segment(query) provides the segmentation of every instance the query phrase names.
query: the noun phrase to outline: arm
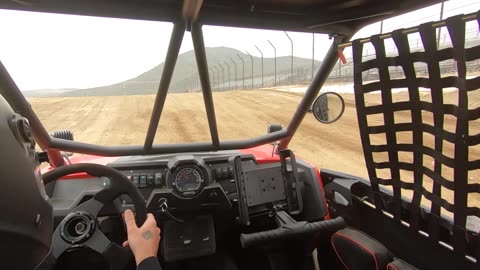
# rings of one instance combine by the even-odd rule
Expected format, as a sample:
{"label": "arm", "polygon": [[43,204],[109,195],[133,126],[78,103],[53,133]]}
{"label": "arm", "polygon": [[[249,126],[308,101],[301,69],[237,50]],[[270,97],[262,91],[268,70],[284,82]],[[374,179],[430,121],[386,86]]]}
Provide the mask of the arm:
{"label": "arm", "polygon": [[149,213],[145,222],[140,228],[137,227],[134,216],[131,210],[125,210],[124,215],[125,222],[127,229],[128,241],[123,242],[123,246],[125,247],[129,246],[133,253],[137,264],[137,270],[161,270],[160,265],[156,256],[157,256],[160,239],[160,230],[157,226],[155,219],[152,214]]}

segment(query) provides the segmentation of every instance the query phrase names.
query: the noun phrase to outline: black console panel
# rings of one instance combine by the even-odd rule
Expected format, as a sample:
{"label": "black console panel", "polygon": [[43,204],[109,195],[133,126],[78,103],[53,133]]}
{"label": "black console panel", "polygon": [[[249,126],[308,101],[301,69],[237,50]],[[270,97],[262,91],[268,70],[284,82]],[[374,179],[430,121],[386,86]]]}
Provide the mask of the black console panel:
{"label": "black console panel", "polygon": [[[154,213],[163,230],[168,232],[168,239],[164,239],[162,246],[162,256],[165,261],[173,261],[212,254],[216,252],[216,239],[222,239],[218,234],[225,230],[224,223],[247,226],[242,229],[251,230],[271,219],[272,212],[284,211],[294,216],[296,220],[315,221],[322,220],[328,213],[317,173],[314,167],[300,160],[296,161],[293,153],[282,151],[280,162],[258,163],[254,156],[233,151],[221,151],[209,153],[195,153],[187,155],[160,155],[123,157],[107,165],[118,170],[127,176],[143,195],[147,204],[147,212]],[[56,224],[78,205],[91,198],[99,191],[109,185],[109,180],[104,178],[90,178],[51,182],[47,188],[51,191],[49,195],[54,209]],[[110,206],[105,206],[100,215],[112,216],[132,207],[130,199],[123,195]],[[166,202],[169,212],[162,211]]]}
{"label": "black console panel", "polygon": [[[212,213],[217,210],[226,212],[231,216],[239,216],[239,205],[243,205],[248,215],[257,215],[268,214],[275,205],[294,215],[299,219],[310,221],[317,221],[322,219],[328,214],[322,190],[314,167],[300,160],[296,161],[296,168],[292,168],[291,164],[287,163],[282,168],[282,162],[272,162],[261,164],[257,162],[254,156],[233,151],[221,151],[209,153],[195,153],[187,155],[160,155],[123,157],[107,165],[119,170],[127,176],[143,195],[147,203],[148,211],[155,213],[159,210],[159,199],[167,199],[169,210],[176,215],[189,215],[197,213]],[[94,194],[108,185],[108,179],[100,178],[55,181],[47,186],[57,220],[61,219],[79,204],[91,198]],[[240,204],[236,177],[234,171],[234,166],[230,160],[235,157],[239,157],[241,170],[243,174],[244,203]],[[127,196],[122,196],[116,205],[120,210],[131,207],[130,200]],[[301,203],[296,205],[287,200]],[[115,214],[109,210],[106,215]]]}
{"label": "black console panel", "polygon": [[[236,204],[239,198],[238,178],[235,174],[235,166],[232,162],[232,158],[238,158],[237,170],[241,170],[242,178],[241,193],[242,199],[240,205],[246,207],[246,212],[255,213],[271,211],[274,203],[278,209],[290,207],[290,201],[298,202],[301,197],[287,200],[287,196],[292,193],[291,191],[298,183],[288,184],[287,172],[281,162],[259,165],[252,156],[203,157],[191,156],[177,156],[168,160],[160,160],[148,162],[116,162],[108,165],[124,173],[140,191],[147,202],[147,208],[149,212],[156,212],[160,210],[162,203],[166,200],[170,212],[183,212],[216,209],[228,210],[233,207],[231,203]],[[128,197],[122,196],[122,203],[127,205],[131,203]],[[298,214],[302,211],[297,207],[295,212],[289,211],[293,214]],[[300,181],[296,175],[295,182]]]}
{"label": "black console panel", "polygon": [[[178,156],[168,160],[161,160],[145,162],[116,162],[109,165],[125,174],[140,191],[147,202],[147,208],[149,212],[155,212],[160,209],[159,200],[163,198],[167,200],[170,211],[191,211],[215,209],[231,209],[231,201],[236,199],[236,193],[235,182],[232,177],[233,169],[227,162],[227,158],[205,158],[186,155],[188,156]],[[122,202],[125,204],[130,204],[130,199],[126,196],[122,196]]]}
{"label": "black console panel", "polygon": [[216,243],[213,217],[209,215],[197,215],[187,217],[182,224],[170,220],[165,222],[163,225],[163,235],[165,235],[161,244],[161,252],[165,261],[167,262],[176,261],[188,258],[210,255],[216,253]]}

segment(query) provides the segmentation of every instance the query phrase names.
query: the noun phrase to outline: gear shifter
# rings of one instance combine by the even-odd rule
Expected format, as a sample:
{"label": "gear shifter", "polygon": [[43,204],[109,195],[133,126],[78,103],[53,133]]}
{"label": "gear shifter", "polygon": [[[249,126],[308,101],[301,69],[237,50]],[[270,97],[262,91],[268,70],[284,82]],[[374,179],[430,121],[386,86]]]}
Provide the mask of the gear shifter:
{"label": "gear shifter", "polygon": [[168,200],[165,198],[160,198],[158,201],[158,207],[159,211],[156,212],[159,213],[159,214],[175,221],[175,222],[182,223],[185,221],[183,220],[178,218],[169,212],[168,207]]}

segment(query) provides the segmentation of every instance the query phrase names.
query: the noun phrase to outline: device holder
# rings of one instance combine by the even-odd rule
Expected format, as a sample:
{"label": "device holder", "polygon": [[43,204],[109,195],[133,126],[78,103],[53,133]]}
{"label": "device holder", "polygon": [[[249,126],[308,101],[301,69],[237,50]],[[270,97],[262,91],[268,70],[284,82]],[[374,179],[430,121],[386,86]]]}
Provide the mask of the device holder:
{"label": "device holder", "polygon": [[238,197],[239,220],[241,224],[246,226],[250,225],[247,202],[245,184],[245,179],[243,170],[242,165],[241,156],[237,156],[229,158],[229,163],[233,168],[233,175],[235,179]]}
{"label": "device holder", "polygon": [[295,156],[291,150],[286,149],[279,151],[281,166],[282,174],[284,178],[285,192],[286,197],[287,201],[288,213],[291,214],[300,214],[303,209],[303,203],[301,189],[297,170],[297,166]]}
{"label": "device holder", "polygon": [[[281,174],[285,196],[284,198],[275,198],[278,200],[286,201],[288,214],[296,215],[301,213],[303,209],[303,203],[300,184],[297,169],[296,160],[292,151],[287,149],[279,151],[281,167],[280,165]],[[246,178],[246,172],[243,171],[241,157],[239,156],[229,158],[229,165],[233,167],[233,172],[237,189],[238,199],[239,223],[246,226],[250,225],[249,214],[249,204],[247,190],[252,188],[252,182],[249,187],[247,187]]]}

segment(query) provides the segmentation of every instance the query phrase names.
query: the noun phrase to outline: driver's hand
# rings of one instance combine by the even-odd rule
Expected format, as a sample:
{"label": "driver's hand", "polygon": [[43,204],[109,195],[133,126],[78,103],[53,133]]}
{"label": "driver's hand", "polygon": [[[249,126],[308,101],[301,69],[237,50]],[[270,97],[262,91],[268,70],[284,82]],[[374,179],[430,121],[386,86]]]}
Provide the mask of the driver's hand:
{"label": "driver's hand", "polygon": [[145,222],[139,229],[136,224],[134,215],[131,210],[126,210],[124,213],[124,218],[127,230],[128,241],[123,242],[123,246],[125,247],[129,246],[132,251],[134,255],[137,266],[144,260],[150,257],[155,256],[156,258],[158,250],[160,239],[160,230],[157,226],[156,221],[153,215],[149,213]]}

